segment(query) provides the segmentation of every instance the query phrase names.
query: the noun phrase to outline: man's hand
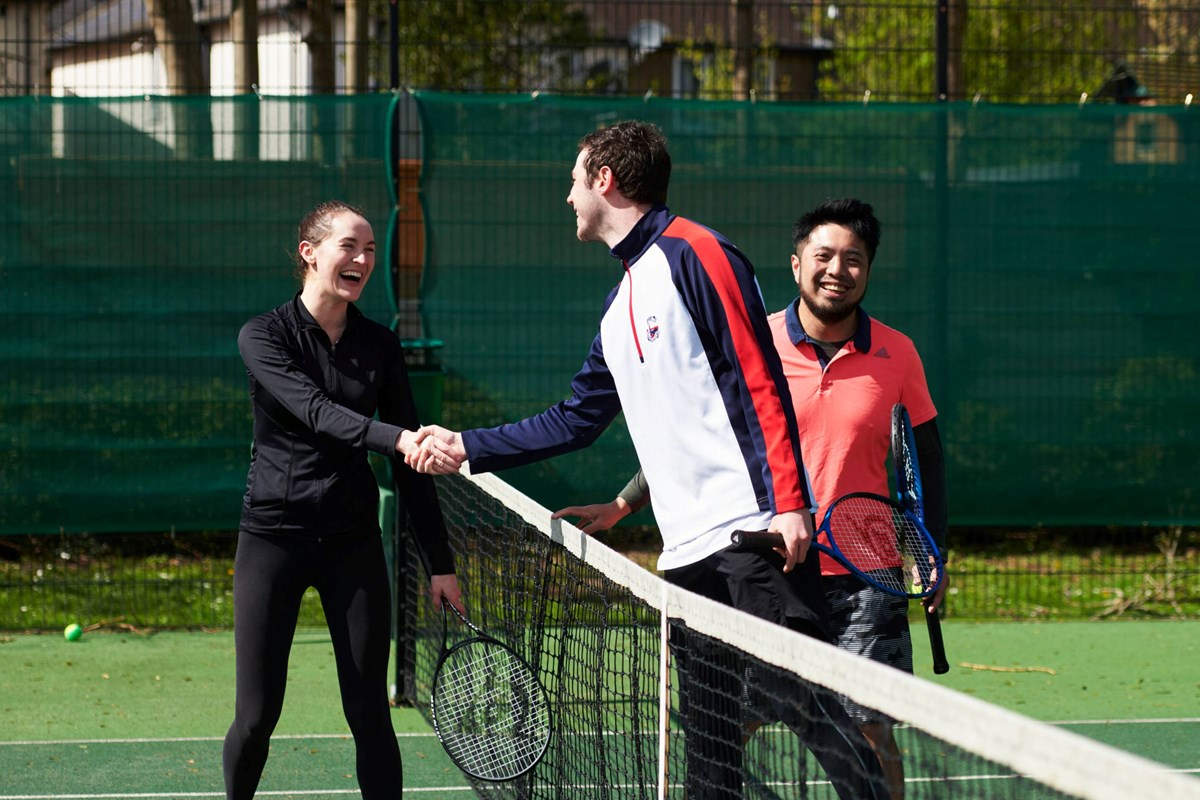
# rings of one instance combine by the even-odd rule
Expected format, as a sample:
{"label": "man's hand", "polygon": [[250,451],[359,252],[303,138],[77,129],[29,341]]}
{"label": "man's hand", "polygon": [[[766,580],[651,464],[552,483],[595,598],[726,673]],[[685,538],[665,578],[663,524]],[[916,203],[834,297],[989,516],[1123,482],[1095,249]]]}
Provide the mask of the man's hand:
{"label": "man's hand", "polygon": [[[922,604],[925,606],[926,613],[934,614],[943,601],[949,585],[949,575],[944,575],[938,588],[933,595],[925,599]],[[936,571],[931,579],[936,579]]]}
{"label": "man's hand", "polygon": [[430,583],[430,594],[432,603],[436,609],[440,609],[444,603],[448,603],[465,615],[465,608],[461,599],[461,592],[455,573],[432,576]]}
{"label": "man's hand", "polygon": [[566,507],[557,511],[552,515],[552,519],[559,519],[567,517],[575,517],[579,519],[576,524],[584,533],[591,534],[610,529],[614,525],[633,511],[624,498],[618,497],[612,501],[602,504]]}
{"label": "man's hand", "polygon": [[466,452],[462,442],[462,434],[434,425],[421,427],[416,433],[416,441],[419,447],[412,452],[405,454],[405,463],[416,471],[427,474],[446,475],[458,472],[466,459]]}
{"label": "man's hand", "polygon": [[811,515],[806,509],[777,514],[772,520],[768,528],[772,532],[777,532],[783,534],[785,545],[783,555],[785,562],[783,569],[785,573],[790,572],[796,564],[804,562],[813,536],[813,523]]}

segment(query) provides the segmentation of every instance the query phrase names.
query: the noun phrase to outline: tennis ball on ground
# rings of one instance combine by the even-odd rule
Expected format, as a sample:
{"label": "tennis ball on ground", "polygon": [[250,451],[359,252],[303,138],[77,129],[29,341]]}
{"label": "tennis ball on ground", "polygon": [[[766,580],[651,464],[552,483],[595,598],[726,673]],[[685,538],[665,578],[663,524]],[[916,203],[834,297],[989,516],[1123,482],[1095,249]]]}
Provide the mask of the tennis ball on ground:
{"label": "tennis ball on ground", "polygon": [[72,642],[80,639],[83,633],[82,627],[76,623],[72,623],[64,628],[64,636],[67,641]]}

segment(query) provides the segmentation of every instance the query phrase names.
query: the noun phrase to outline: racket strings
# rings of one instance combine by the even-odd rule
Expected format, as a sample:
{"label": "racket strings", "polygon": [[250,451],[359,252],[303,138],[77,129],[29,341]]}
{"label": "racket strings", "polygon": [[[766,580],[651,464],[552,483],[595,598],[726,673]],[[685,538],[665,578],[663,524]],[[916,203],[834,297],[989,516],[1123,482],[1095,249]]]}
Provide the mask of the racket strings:
{"label": "racket strings", "polygon": [[891,505],[869,496],[850,496],[838,501],[831,512],[830,530],[834,532],[836,546],[850,562],[877,582],[902,593],[911,594],[913,579],[928,587],[932,569],[931,552],[925,535],[911,519]]}
{"label": "racket strings", "polygon": [[448,752],[465,771],[482,778],[500,780],[520,774],[540,758],[550,734],[548,707],[544,692],[533,674],[517,656],[505,647],[493,642],[474,640],[452,650],[437,673],[433,696],[433,711],[437,732]]}

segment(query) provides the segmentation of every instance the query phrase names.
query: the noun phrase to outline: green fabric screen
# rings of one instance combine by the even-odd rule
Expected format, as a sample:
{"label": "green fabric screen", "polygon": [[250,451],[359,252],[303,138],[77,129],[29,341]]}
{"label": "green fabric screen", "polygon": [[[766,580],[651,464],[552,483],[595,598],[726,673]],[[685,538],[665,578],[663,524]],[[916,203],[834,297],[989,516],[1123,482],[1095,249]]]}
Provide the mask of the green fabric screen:
{"label": "green fabric screen", "polygon": [[[589,129],[627,117],[660,124],[670,140],[673,163],[671,209],[726,233],[755,263],[768,309],[781,309],[796,296],[788,262],[794,218],[829,197],[854,195],[873,203],[885,229],[864,308],[914,338],[925,360],[947,453],[952,523],[962,525],[1137,525],[1200,521],[1193,469],[1200,460],[1200,352],[1190,335],[1200,309],[1200,273],[1190,244],[1200,210],[1200,116],[1181,108],[755,104],[684,101],[418,94],[425,149],[422,187],[432,255],[425,277],[423,307],[429,333],[445,341],[449,424],[494,424],[539,411],[563,397],[595,334],[605,295],[621,278],[621,267],[599,244],[574,241],[574,216],[565,202],[578,139]],[[637,464],[623,427],[618,424],[590,449],[505,475],[549,506],[610,500]]]}
{"label": "green fabric screen", "polygon": [[[654,120],[669,134],[675,164],[671,208],[727,234],[756,264],[768,309],[782,308],[794,295],[788,264],[793,218],[830,196],[855,195],[874,203],[885,228],[865,308],[913,337],[925,358],[948,456],[953,524],[1135,525],[1200,522],[1192,471],[1200,459],[1200,351],[1189,337],[1200,306],[1200,274],[1189,240],[1199,215],[1200,117],[1184,108],[824,105],[420,94],[421,200],[425,234],[419,322],[413,302],[399,304],[404,327],[445,343],[436,354],[447,372],[442,418],[451,428],[494,424],[539,411],[564,396],[596,330],[603,301],[621,273],[602,245],[577,243],[566,197],[577,139],[592,127],[631,116]],[[235,347],[241,323],[293,295],[290,257],[298,219],[318,201],[336,196],[364,207],[381,242],[396,225],[392,158],[412,158],[416,117],[396,123],[391,95],[345,97],[112,99],[8,98],[0,101],[0,502],[0,534],[229,529],[237,524],[251,435],[244,371]],[[637,464],[620,423],[590,449],[504,475],[549,506],[609,499]],[[397,282],[374,277],[363,310],[383,323],[395,320]]]}
{"label": "green fabric screen", "polygon": [[[389,97],[378,95],[355,98],[11,99],[0,101],[0,179],[3,205],[0,310],[0,534],[233,529],[237,526],[252,436],[246,378],[235,341],[242,322],[291,298],[297,288],[290,259],[300,218],[322,199],[340,198],[365,208],[382,243],[389,212],[384,136]],[[363,310],[386,322],[391,313],[384,276],[374,277]],[[241,125],[254,118],[257,159],[239,159],[234,151],[252,137]],[[203,154],[183,158],[187,136],[204,140]]]}

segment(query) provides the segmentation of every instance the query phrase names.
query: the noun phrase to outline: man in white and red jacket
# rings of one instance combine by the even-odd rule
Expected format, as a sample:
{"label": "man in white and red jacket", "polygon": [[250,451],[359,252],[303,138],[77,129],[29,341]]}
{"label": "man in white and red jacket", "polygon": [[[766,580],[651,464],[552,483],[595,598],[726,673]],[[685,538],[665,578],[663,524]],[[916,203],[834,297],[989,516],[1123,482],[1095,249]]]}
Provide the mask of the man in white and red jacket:
{"label": "man in white and red jacket", "polygon": [[[805,559],[813,533],[812,496],[800,455],[795,413],[753,268],[748,259],[720,234],[669,212],[665,204],[672,165],[665,139],[657,127],[641,122],[622,122],[590,133],[581,140],[567,203],[575,210],[579,240],[605,242],[625,273],[608,297],[598,333],[585,362],[571,383],[571,396],[539,414],[514,423],[456,433],[436,426],[421,428],[422,448],[405,461],[420,471],[447,475],[468,462],[472,474],[520,466],[589,446],[622,411],[649,485],[664,546],[657,565],[671,583],[828,642],[828,613],[817,558]],[[697,800],[741,798],[741,719],[716,707],[741,694],[740,675],[704,667],[684,646],[678,650],[688,701],[688,797]],[[845,800],[886,798],[878,762],[863,737],[835,700],[804,690],[795,698],[807,723],[796,725]],[[773,530],[784,535],[787,557],[730,550],[732,531]]]}

